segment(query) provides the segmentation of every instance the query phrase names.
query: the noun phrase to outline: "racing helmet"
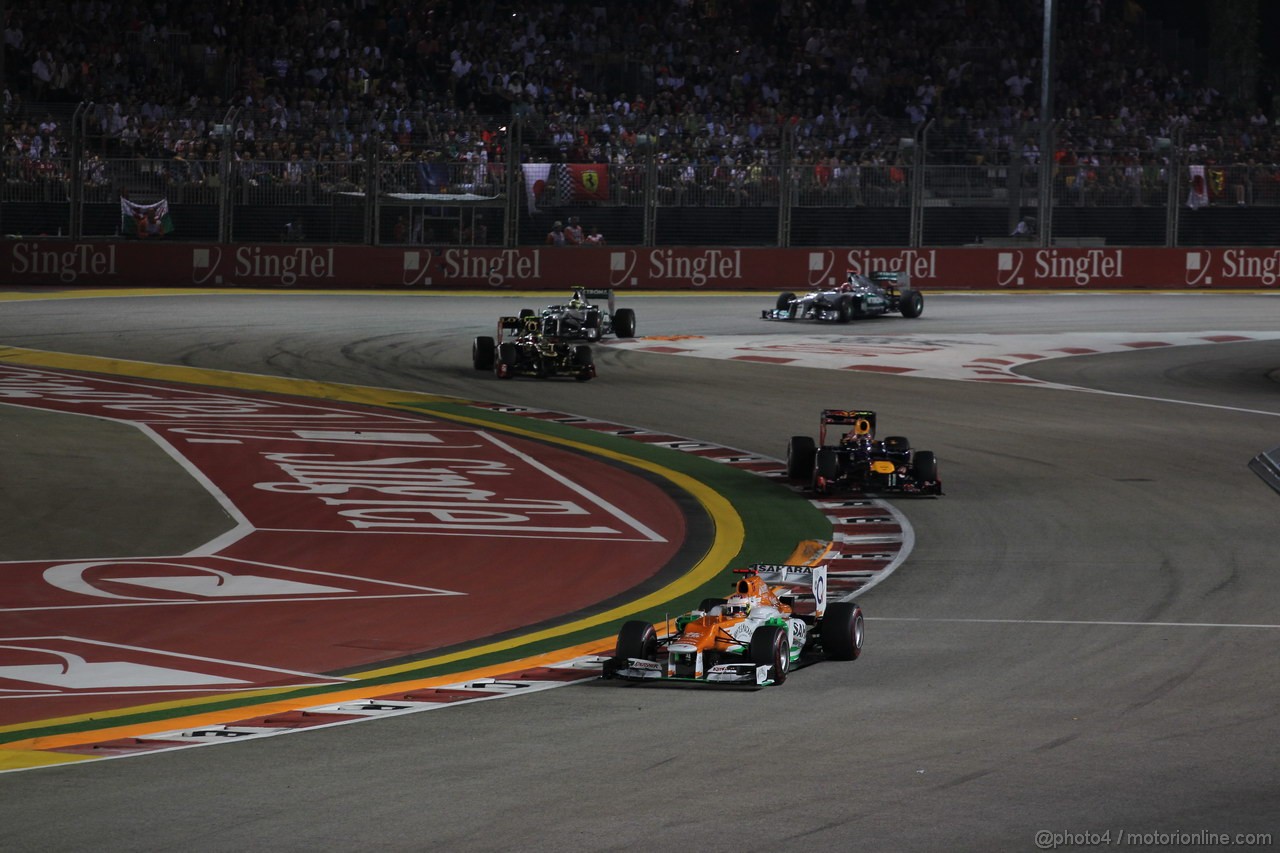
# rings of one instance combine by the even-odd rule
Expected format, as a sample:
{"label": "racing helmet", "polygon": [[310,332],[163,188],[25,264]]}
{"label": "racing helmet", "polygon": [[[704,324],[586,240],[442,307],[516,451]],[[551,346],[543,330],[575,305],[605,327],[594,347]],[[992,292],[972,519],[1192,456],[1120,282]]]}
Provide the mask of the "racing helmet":
{"label": "racing helmet", "polygon": [[575,289],[570,300],[569,307],[575,309],[583,309],[589,306],[581,289]]}
{"label": "racing helmet", "polygon": [[725,616],[736,617],[744,617],[749,614],[752,604],[751,598],[745,595],[736,594],[729,597],[721,607],[721,614]]}
{"label": "racing helmet", "polygon": [[858,418],[852,425],[852,429],[844,435],[842,443],[846,445],[852,445],[870,442],[873,436],[871,424],[869,420],[865,418]]}

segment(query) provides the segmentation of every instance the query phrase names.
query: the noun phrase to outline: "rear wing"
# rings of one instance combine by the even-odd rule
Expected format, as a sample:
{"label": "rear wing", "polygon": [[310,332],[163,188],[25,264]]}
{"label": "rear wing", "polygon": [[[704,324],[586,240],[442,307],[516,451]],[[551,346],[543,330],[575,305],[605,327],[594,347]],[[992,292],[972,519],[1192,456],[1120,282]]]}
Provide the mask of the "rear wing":
{"label": "rear wing", "polygon": [[869,410],[850,410],[824,409],[820,418],[819,445],[827,446],[828,426],[851,427],[850,431],[874,437],[876,433],[876,412]]}
{"label": "rear wing", "polygon": [[862,420],[868,421],[874,433],[876,417],[876,412],[871,410],[850,410],[824,409],[821,414],[821,423],[825,425],[853,425]]}
{"label": "rear wing", "polygon": [[[820,618],[825,612],[827,601],[827,566],[823,564],[812,566],[784,564],[755,564],[751,568],[759,577],[771,586],[783,586],[791,588],[789,592],[783,593],[781,597],[793,600],[813,600],[815,604],[814,615]],[[797,592],[797,588],[805,590]]]}
{"label": "rear wing", "polygon": [[910,278],[910,273],[906,271],[877,271],[870,273],[869,278],[874,282],[888,288],[895,288],[901,291],[912,289]]}
{"label": "rear wing", "polygon": [[606,300],[610,314],[614,312],[615,299],[613,289],[607,288],[580,288],[583,297],[588,300]]}

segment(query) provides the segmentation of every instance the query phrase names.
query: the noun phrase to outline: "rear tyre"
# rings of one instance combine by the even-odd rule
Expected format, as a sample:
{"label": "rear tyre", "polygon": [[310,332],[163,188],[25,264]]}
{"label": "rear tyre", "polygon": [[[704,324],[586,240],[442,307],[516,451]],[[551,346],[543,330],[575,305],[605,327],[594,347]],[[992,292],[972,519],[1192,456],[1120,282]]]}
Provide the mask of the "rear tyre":
{"label": "rear tyre", "polygon": [[532,309],[524,308],[520,310],[518,316],[521,321],[531,317],[535,316],[536,312]]}
{"label": "rear tyre", "polygon": [[917,481],[937,481],[937,461],[934,453],[930,451],[918,451],[914,454],[912,466],[913,473]]}
{"label": "rear tyre", "polygon": [[789,647],[786,629],[775,625],[763,625],[754,631],[751,638],[749,651],[752,662],[757,665],[771,665],[774,684],[782,684],[786,679],[790,664]]}
{"label": "rear tyre", "polygon": [[621,308],[616,310],[612,316],[613,329],[616,336],[620,338],[630,338],[635,336],[636,332],[636,317],[633,309],[625,308]]}
{"label": "rear tyre", "polygon": [[788,440],[787,457],[787,476],[794,480],[802,480],[812,476],[816,450],[815,440],[809,436],[793,436]]}
{"label": "rear tyre", "polygon": [[903,317],[908,318],[918,318],[923,312],[924,303],[923,296],[919,291],[911,290],[900,299],[900,311]]}
{"label": "rear tyre", "polygon": [[726,600],[725,598],[719,598],[713,597],[703,599],[700,603],[697,609],[703,612],[708,612],[713,609],[713,608],[724,604]]}
{"label": "rear tyre", "polygon": [[496,350],[495,338],[481,335],[473,340],[473,365],[476,370],[492,370],[494,366]]}
{"label": "rear tyre", "polygon": [[836,602],[829,605],[819,625],[819,633],[825,659],[831,660],[855,660],[860,656],[864,637],[864,618],[860,607],[855,602]]}
{"label": "rear tyre", "polygon": [[619,632],[615,652],[615,656],[619,658],[637,658],[647,660],[656,660],[658,643],[656,632],[652,624],[639,620],[625,622]]}

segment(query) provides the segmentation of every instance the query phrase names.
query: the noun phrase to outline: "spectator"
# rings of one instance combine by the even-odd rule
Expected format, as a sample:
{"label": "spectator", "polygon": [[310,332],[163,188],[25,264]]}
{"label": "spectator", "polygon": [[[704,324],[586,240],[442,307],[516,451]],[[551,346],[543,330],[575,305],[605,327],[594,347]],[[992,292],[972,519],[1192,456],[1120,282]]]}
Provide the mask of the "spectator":
{"label": "spectator", "polygon": [[579,246],[583,245],[585,238],[584,231],[576,216],[572,216],[568,220],[569,224],[564,230],[564,239],[566,245],[575,246]]}
{"label": "spectator", "polygon": [[554,223],[552,228],[547,235],[546,242],[548,245],[559,246],[566,246],[566,239],[563,226],[561,221],[557,220]]}

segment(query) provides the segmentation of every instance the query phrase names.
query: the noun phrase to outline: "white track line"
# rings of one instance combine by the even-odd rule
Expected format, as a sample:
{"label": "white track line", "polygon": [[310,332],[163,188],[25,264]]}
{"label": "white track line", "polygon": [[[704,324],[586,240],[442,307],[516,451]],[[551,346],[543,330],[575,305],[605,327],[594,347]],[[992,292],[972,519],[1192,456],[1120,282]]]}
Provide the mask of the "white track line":
{"label": "white track line", "polygon": [[1219,628],[1256,629],[1280,629],[1280,624],[1220,623],[1149,622],[1135,621],[1073,620],[1001,619],[905,617],[883,617],[867,616],[868,621],[932,623],[1043,625],[1079,625],[1102,626],[1141,627]]}

